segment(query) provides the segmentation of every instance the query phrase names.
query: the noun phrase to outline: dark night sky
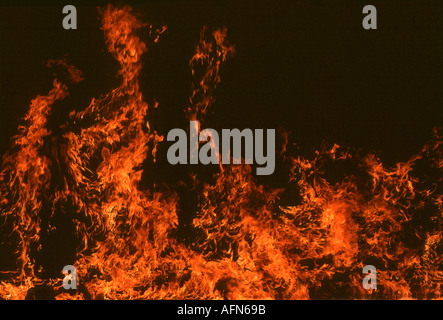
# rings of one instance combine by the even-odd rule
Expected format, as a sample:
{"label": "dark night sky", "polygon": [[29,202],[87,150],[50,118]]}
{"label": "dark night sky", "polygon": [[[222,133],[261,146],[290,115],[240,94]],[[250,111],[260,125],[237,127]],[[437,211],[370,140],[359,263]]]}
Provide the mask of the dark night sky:
{"label": "dark night sky", "polygon": [[[168,32],[144,57],[145,65],[141,80],[142,89],[148,103],[155,97],[159,104],[159,129],[165,136],[169,129],[183,125],[185,109],[191,89],[191,77],[188,63],[199,37],[199,30],[205,24],[228,27],[228,40],[236,46],[236,55],[223,66],[221,73],[222,81],[216,92],[217,100],[207,124],[215,123],[222,128],[276,128],[280,126],[292,131],[293,140],[305,148],[317,148],[323,139],[368,150],[380,151],[382,158],[388,162],[405,160],[420,149],[431,134],[432,127],[442,123],[443,90],[443,42],[442,11],[437,1],[370,1],[378,10],[378,30],[365,31],[361,25],[365,1],[273,1],[153,1],[137,2],[136,9],[148,23],[168,25]],[[5,152],[8,139],[16,133],[17,125],[28,109],[29,101],[38,94],[45,94],[51,89],[52,75],[44,65],[48,59],[65,57],[84,72],[85,80],[74,88],[65,103],[66,109],[87,107],[91,98],[107,91],[115,84],[116,63],[106,51],[96,8],[78,6],[78,30],[63,30],[62,25],[62,6],[33,7],[0,7],[0,153]]]}

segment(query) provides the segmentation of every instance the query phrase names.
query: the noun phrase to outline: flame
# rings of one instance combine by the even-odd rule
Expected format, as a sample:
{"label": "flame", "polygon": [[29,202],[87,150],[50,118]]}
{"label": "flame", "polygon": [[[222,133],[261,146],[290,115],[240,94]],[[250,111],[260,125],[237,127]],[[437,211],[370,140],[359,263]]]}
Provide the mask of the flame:
{"label": "flame", "polygon": [[231,45],[227,42],[227,29],[226,27],[209,32],[208,27],[204,26],[201,30],[200,35],[200,40],[195,49],[195,55],[190,59],[190,64],[193,80],[192,84],[193,92],[189,99],[190,103],[186,111],[187,117],[190,121],[197,120],[202,121],[209,107],[214,103],[215,99],[214,91],[221,80],[219,72],[221,66],[227,59],[233,55],[235,51],[235,47]]}
{"label": "flame", "polygon": [[[287,151],[288,133],[282,132],[283,146],[281,156],[289,171],[286,187],[277,188],[260,184],[254,176],[250,165],[223,166],[209,178],[190,171],[191,182],[186,186],[195,196],[196,204],[186,237],[178,237],[182,195],[171,187],[151,190],[140,188],[144,160],[155,157],[164,136],[151,130],[146,118],[148,107],[139,86],[142,58],[149,48],[138,36],[140,30],[147,29],[155,44],[167,27],[156,28],[143,23],[130,7],[108,6],[100,10],[107,49],[119,63],[119,85],[108,93],[96,98],[83,110],[70,112],[68,123],[60,125],[61,134],[51,132],[47,124],[53,105],[69,96],[68,86],[82,81],[82,73],[64,60],[51,60],[47,66],[62,69],[63,81],[58,73],[49,94],[34,99],[10,151],[4,155],[0,173],[2,232],[8,232],[8,241],[17,248],[17,271],[1,275],[0,297],[4,299],[24,299],[31,290],[42,282],[53,290],[56,299],[228,299],[391,298],[442,299],[443,210],[442,173],[443,166],[441,129],[435,129],[433,137],[417,155],[388,169],[375,154],[363,154],[335,145],[321,147],[310,159]],[[191,96],[185,112],[187,119],[202,121],[213,103],[215,90],[220,81],[219,67],[236,51],[227,41],[227,28],[211,30],[204,26],[190,64],[193,79]],[[64,218],[73,222],[72,242],[75,246],[75,265],[79,279],[79,289],[71,294],[62,288],[62,275],[48,275],[39,256],[45,248],[47,235],[61,227],[60,222]],[[378,289],[367,291],[361,286],[363,265],[377,266]]]}

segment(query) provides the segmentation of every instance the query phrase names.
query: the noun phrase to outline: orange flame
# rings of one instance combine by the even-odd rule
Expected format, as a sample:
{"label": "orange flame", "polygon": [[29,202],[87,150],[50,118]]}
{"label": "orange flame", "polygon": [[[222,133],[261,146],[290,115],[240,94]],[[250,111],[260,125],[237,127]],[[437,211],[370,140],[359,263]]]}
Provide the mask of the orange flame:
{"label": "orange flame", "polygon": [[[283,159],[290,169],[287,188],[274,188],[260,184],[252,174],[250,165],[225,166],[206,182],[196,174],[191,174],[198,203],[192,222],[192,241],[185,243],[176,237],[180,194],[172,190],[154,191],[141,189],[142,163],[149,157],[154,158],[163,137],[150,129],[145,120],[148,105],[143,99],[138,80],[142,67],[141,57],[149,49],[136,33],[147,26],[127,7],[119,8],[108,6],[100,11],[108,50],[120,64],[118,87],[94,100],[83,111],[72,111],[60,137],[54,136],[46,126],[54,102],[62,100],[69,94],[67,84],[56,78],[50,92],[33,100],[18,135],[13,140],[13,148],[4,156],[0,177],[0,213],[6,220],[3,230],[11,232],[10,241],[17,242],[18,271],[0,282],[0,297],[4,299],[24,299],[29,290],[41,280],[40,269],[35,257],[42,248],[42,237],[58,227],[60,216],[73,221],[77,246],[75,264],[80,282],[79,289],[72,295],[63,290],[60,276],[46,280],[58,299],[296,299],[322,298],[442,298],[443,256],[442,136],[436,128],[433,138],[419,154],[392,168],[386,168],[375,154],[355,154],[337,145],[322,148],[310,159],[288,153],[288,134],[284,133]],[[234,47],[228,44],[226,27],[209,33],[206,26],[201,32],[195,55],[190,60],[193,79],[192,92],[186,114],[188,120],[202,120],[214,100],[214,90],[220,81],[219,68],[234,52]],[[377,266],[378,290],[365,291],[361,284],[363,266],[368,264]],[[74,84],[82,80],[81,72],[64,61],[50,61],[49,66],[64,68],[67,82]],[[167,27],[156,30],[151,25],[150,33],[155,43]],[[43,151],[49,143],[51,152]],[[61,177],[54,175],[54,166]],[[417,172],[423,166],[426,172]]]}

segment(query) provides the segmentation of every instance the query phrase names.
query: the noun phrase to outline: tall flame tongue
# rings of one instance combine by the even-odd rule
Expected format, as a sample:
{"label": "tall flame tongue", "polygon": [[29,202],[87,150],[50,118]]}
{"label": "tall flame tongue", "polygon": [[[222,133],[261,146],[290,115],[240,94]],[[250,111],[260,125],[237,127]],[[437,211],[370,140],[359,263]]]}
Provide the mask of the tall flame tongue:
{"label": "tall flame tongue", "polygon": [[[441,298],[443,278],[443,180],[442,137],[436,128],[433,138],[417,156],[388,170],[374,154],[360,155],[335,145],[317,151],[312,160],[282,152],[283,160],[290,169],[286,187],[277,189],[259,184],[251,174],[251,166],[222,166],[209,183],[197,174],[191,173],[197,203],[186,239],[179,238],[180,192],[141,190],[142,163],[148,158],[154,158],[163,137],[150,129],[146,122],[147,105],[139,88],[138,78],[142,68],[141,57],[148,49],[137,35],[137,30],[148,27],[134,15],[129,7],[119,8],[108,6],[100,12],[108,50],[120,64],[118,87],[90,103],[83,111],[73,111],[68,122],[60,127],[62,134],[55,134],[46,127],[53,104],[69,96],[67,85],[82,80],[81,72],[64,61],[50,61],[49,66],[65,69],[64,81],[56,79],[48,95],[35,97],[25,118],[27,123],[13,140],[13,147],[4,157],[0,175],[2,232],[9,232],[8,241],[17,247],[18,273],[1,273],[0,298],[21,299],[41,281],[54,288],[57,299],[105,298],[110,299],[223,299],[389,298]],[[226,29],[211,31],[205,27],[190,63],[193,79],[190,103],[185,112],[188,119],[202,121],[214,100],[214,90],[220,81],[219,68],[235,51],[226,41]],[[73,231],[66,241],[76,246],[71,261],[57,261],[52,271],[42,253],[51,246],[50,235],[67,225]],[[68,294],[61,287],[61,270],[65,264],[75,264],[79,278],[79,288],[75,294]],[[378,291],[365,291],[361,284],[363,265],[377,266]],[[154,43],[165,28],[154,31]]]}

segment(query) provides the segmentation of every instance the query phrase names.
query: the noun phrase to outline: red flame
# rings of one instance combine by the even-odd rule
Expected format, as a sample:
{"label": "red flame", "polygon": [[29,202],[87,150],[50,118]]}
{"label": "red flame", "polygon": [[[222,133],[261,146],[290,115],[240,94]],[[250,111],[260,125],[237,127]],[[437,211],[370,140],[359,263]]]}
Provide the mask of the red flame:
{"label": "red flame", "polygon": [[[67,85],[82,81],[81,72],[64,61],[51,61],[48,65],[62,67],[67,71],[66,83],[56,79],[50,92],[34,99],[10,151],[4,156],[0,178],[1,215],[6,218],[5,230],[9,229],[11,242],[17,241],[18,273],[0,282],[0,297],[6,299],[24,299],[29,289],[36,285],[41,267],[34,258],[42,248],[42,236],[58,227],[60,214],[73,221],[77,246],[75,260],[80,286],[75,294],[68,294],[61,286],[61,276],[45,280],[55,289],[56,299],[298,299],[343,297],[352,298],[442,298],[443,258],[442,138],[437,128],[432,139],[418,155],[387,169],[375,154],[356,154],[337,145],[321,148],[311,160],[287,152],[288,134],[282,135],[285,141],[282,156],[290,170],[286,188],[273,188],[259,183],[248,165],[224,166],[208,183],[193,173],[193,186],[198,202],[192,221],[192,241],[185,243],[176,237],[180,194],[174,190],[154,191],[141,189],[142,164],[149,156],[154,158],[163,137],[150,129],[145,119],[148,108],[139,87],[139,76],[142,69],[141,57],[149,49],[137,35],[137,30],[149,27],[127,8],[109,6],[101,10],[102,26],[108,50],[120,64],[119,86],[91,102],[84,110],[71,112],[69,122],[61,126],[64,134],[55,138],[47,127],[47,120],[55,101],[62,101],[69,94]],[[219,68],[235,51],[227,41],[227,30],[223,28],[210,32],[204,26],[195,54],[190,61],[193,78],[192,91],[186,113],[189,120],[201,120],[214,101],[214,90],[220,81]],[[378,266],[378,289],[367,291],[361,286],[363,266],[368,264]],[[337,178],[329,176],[341,166],[354,170]],[[156,29],[150,26],[155,43],[166,28]],[[50,153],[43,152],[45,144],[50,144]],[[420,166],[426,168],[425,172],[416,172]],[[291,199],[284,205],[282,198]]]}

